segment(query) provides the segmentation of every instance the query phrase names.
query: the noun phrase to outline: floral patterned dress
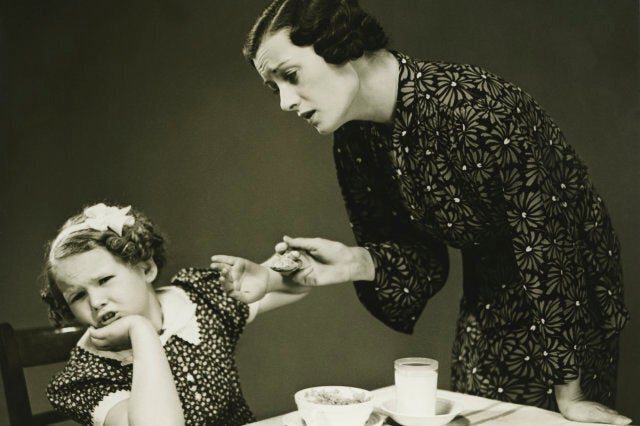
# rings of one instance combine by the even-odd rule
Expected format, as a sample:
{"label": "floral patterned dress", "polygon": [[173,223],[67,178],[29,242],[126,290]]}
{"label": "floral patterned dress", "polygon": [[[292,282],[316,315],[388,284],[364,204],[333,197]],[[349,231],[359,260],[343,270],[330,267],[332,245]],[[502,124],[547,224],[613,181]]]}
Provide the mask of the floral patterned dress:
{"label": "floral patterned dress", "polygon": [[629,318],[624,304],[619,244],[603,202],[589,180],[586,168],[553,121],[526,92],[488,71],[469,65],[417,61],[394,51],[401,71],[393,127],[363,121],[348,122],[334,133],[334,154],[338,177],[357,242],[369,250],[376,266],[375,281],[354,283],[359,299],[373,315],[395,330],[410,334],[428,299],[444,285],[448,272],[447,245],[461,250],[463,261],[463,293],[452,356],[452,388],[457,391],[557,410],[553,386],[579,378],[586,397],[612,406],[615,398],[619,333]]}
{"label": "floral patterned dress", "polygon": [[[255,420],[242,395],[234,356],[236,344],[249,315],[249,307],[229,297],[217,281],[218,275],[216,271],[201,269],[183,269],[172,281],[172,286],[162,287],[157,290],[163,313],[163,332],[161,338],[179,395],[187,425],[216,425],[223,426],[244,425]],[[110,409],[119,402],[130,397],[133,367],[131,350],[112,352],[99,350],[92,345],[86,333],[72,351],[70,360],[62,372],[54,377],[47,390],[48,398],[54,407],[84,425],[102,425]]]}

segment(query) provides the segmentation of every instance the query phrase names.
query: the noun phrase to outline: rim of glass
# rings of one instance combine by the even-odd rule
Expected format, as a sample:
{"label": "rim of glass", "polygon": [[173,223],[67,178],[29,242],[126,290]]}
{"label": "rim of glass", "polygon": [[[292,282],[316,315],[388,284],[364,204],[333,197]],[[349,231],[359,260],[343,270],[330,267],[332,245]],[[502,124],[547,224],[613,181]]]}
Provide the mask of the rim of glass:
{"label": "rim of glass", "polygon": [[394,366],[396,369],[409,370],[431,370],[438,371],[438,361],[430,358],[422,357],[406,357],[404,358],[396,359],[394,362]]}

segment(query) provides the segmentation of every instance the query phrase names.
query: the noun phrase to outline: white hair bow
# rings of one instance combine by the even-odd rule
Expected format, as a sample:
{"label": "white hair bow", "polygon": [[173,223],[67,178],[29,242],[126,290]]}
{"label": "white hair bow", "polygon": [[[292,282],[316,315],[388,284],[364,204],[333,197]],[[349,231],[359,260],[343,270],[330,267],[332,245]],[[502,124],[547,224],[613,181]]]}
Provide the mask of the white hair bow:
{"label": "white hair bow", "polygon": [[54,259],[54,252],[58,245],[72,233],[87,229],[92,229],[105,232],[108,228],[120,236],[122,236],[124,225],[131,226],[135,223],[135,218],[128,214],[132,206],[121,208],[113,206],[108,206],[103,203],[99,203],[85,209],[83,213],[86,218],[83,222],[64,228],[52,243],[49,257],[52,262]]}
{"label": "white hair bow", "polygon": [[91,229],[103,231],[110,229],[121,236],[124,225],[130,226],[134,224],[135,220],[133,216],[126,214],[130,212],[131,206],[120,208],[113,206],[106,206],[103,202],[84,209],[84,215],[87,217],[83,223],[87,226],[83,229]]}

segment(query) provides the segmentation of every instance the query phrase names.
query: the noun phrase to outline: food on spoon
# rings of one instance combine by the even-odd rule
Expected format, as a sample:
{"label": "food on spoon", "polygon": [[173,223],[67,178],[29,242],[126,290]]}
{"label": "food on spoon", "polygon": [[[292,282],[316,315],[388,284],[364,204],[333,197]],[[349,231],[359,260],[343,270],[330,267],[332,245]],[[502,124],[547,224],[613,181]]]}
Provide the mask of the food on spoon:
{"label": "food on spoon", "polygon": [[276,254],[269,265],[271,269],[277,272],[284,272],[288,273],[296,271],[302,267],[302,262],[300,258],[300,253],[295,250],[286,251],[281,254]]}

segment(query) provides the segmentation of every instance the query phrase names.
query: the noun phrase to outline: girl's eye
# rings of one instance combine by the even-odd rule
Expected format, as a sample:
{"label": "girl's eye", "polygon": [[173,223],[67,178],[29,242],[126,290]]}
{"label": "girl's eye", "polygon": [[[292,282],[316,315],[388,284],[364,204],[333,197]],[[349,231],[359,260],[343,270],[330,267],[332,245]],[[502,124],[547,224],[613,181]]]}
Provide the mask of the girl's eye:
{"label": "girl's eye", "polygon": [[107,276],[102,278],[98,281],[100,285],[104,284],[109,281],[112,277],[113,276]]}
{"label": "girl's eye", "polygon": [[84,297],[85,293],[86,292],[78,292],[80,293],[75,293],[70,299],[69,303],[71,304],[80,300]]}

